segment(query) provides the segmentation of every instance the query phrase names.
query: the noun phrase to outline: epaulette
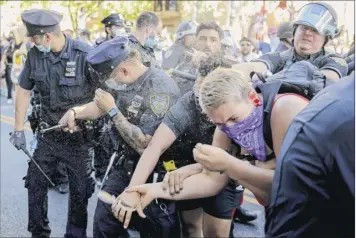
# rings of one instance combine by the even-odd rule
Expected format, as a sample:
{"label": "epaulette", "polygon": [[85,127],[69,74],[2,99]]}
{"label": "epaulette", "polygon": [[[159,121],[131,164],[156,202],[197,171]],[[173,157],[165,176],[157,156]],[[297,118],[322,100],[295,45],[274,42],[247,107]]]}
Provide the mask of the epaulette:
{"label": "epaulette", "polygon": [[78,40],[73,40],[73,44],[72,45],[73,49],[74,49],[84,52],[88,53],[92,48],[93,47],[88,44]]}

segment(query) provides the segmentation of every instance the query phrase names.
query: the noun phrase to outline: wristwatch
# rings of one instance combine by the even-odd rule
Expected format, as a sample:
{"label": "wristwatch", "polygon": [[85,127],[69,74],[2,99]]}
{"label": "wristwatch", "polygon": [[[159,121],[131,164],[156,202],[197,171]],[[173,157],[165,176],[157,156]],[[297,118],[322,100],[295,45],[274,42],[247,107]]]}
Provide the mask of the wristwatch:
{"label": "wristwatch", "polygon": [[114,118],[118,113],[118,109],[116,108],[112,108],[108,113],[108,114],[110,117],[110,119]]}

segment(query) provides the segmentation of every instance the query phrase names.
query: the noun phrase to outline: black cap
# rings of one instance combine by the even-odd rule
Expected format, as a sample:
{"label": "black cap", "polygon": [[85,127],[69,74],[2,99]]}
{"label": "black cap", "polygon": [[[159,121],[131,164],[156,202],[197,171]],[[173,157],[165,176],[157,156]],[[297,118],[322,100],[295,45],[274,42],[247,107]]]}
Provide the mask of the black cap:
{"label": "black cap", "polygon": [[118,36],[111,40],[106,41],[101,44],[97,47],[90,51],[87,56],[87,60],[91,67],[96,71],[101,74],[106,74],[110,73],[124,60],[125,60],[129,53],[129,48],[128,44],[129,40],[127,37],[122,36]]}
{"label": "black cap", "polygon": [[29,36],[40,35],[44,35],[42,34],[53,32],[62,19],[62,15],[60,13],[53,11],[42,9],[32,9],[30,10],[26,10],[22,13],[21,18],[27,29],[27,35]]}
{"label": "black cap", "polygon": [[105,27],[107,27],[113,25],[114,25],[118,26],[123,27],[125,26],[125,22],[124,17],[120,14],[119,14],[113,13],[115,14],[111,14],[102,20],[101,23],[105,25]]}

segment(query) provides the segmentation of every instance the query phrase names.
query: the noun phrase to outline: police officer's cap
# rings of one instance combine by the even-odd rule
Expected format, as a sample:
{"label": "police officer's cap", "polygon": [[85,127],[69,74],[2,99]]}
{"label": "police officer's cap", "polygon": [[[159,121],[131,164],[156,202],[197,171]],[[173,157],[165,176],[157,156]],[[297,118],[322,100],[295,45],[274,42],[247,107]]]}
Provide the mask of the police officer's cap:
{"label": "police officer's cap", "polygon": [[62,15],[60,13],[53,11],[42,9],[32,9],[30,10],[25,10],[21,16],[22,20],[25,25],[27,29],[27,35],[29,36],[40,35],[44,35],[42,34],[53,32],[62,19]]}
{"label": "police officer's cap", "polygon": [[121,27],[123,27],[125,26],[125,22],[124,17],[120,14],[113,13],[115,14],[111,14],[102,20],[101,23],[105,25],[105,27],[108,27],[114,25]]}
{"label": "police officer's cap", "polygon": [[110,74],[122,61],[126,59],[129,53],[129,48],[128,44],[129,40],[127,37],[122,36],[118,36],[111,40],[106,41],[101,44],[97,47],[90,51],[87,56],[87,60],[93,70],[94,70],[100,74]]}

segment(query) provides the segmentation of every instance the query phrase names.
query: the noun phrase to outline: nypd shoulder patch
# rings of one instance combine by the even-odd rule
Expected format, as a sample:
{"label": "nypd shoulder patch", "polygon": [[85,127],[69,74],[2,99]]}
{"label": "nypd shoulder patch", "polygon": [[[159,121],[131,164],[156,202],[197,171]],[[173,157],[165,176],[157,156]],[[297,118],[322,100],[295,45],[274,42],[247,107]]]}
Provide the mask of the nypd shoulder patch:
{"label": "nypd shoulder patch", "polygon": [[157,117],[163,117],[167,111],[169,107],[170,103],[170,96],[166,94],[152,94],[150,97],[150,105],[151,109]]}

